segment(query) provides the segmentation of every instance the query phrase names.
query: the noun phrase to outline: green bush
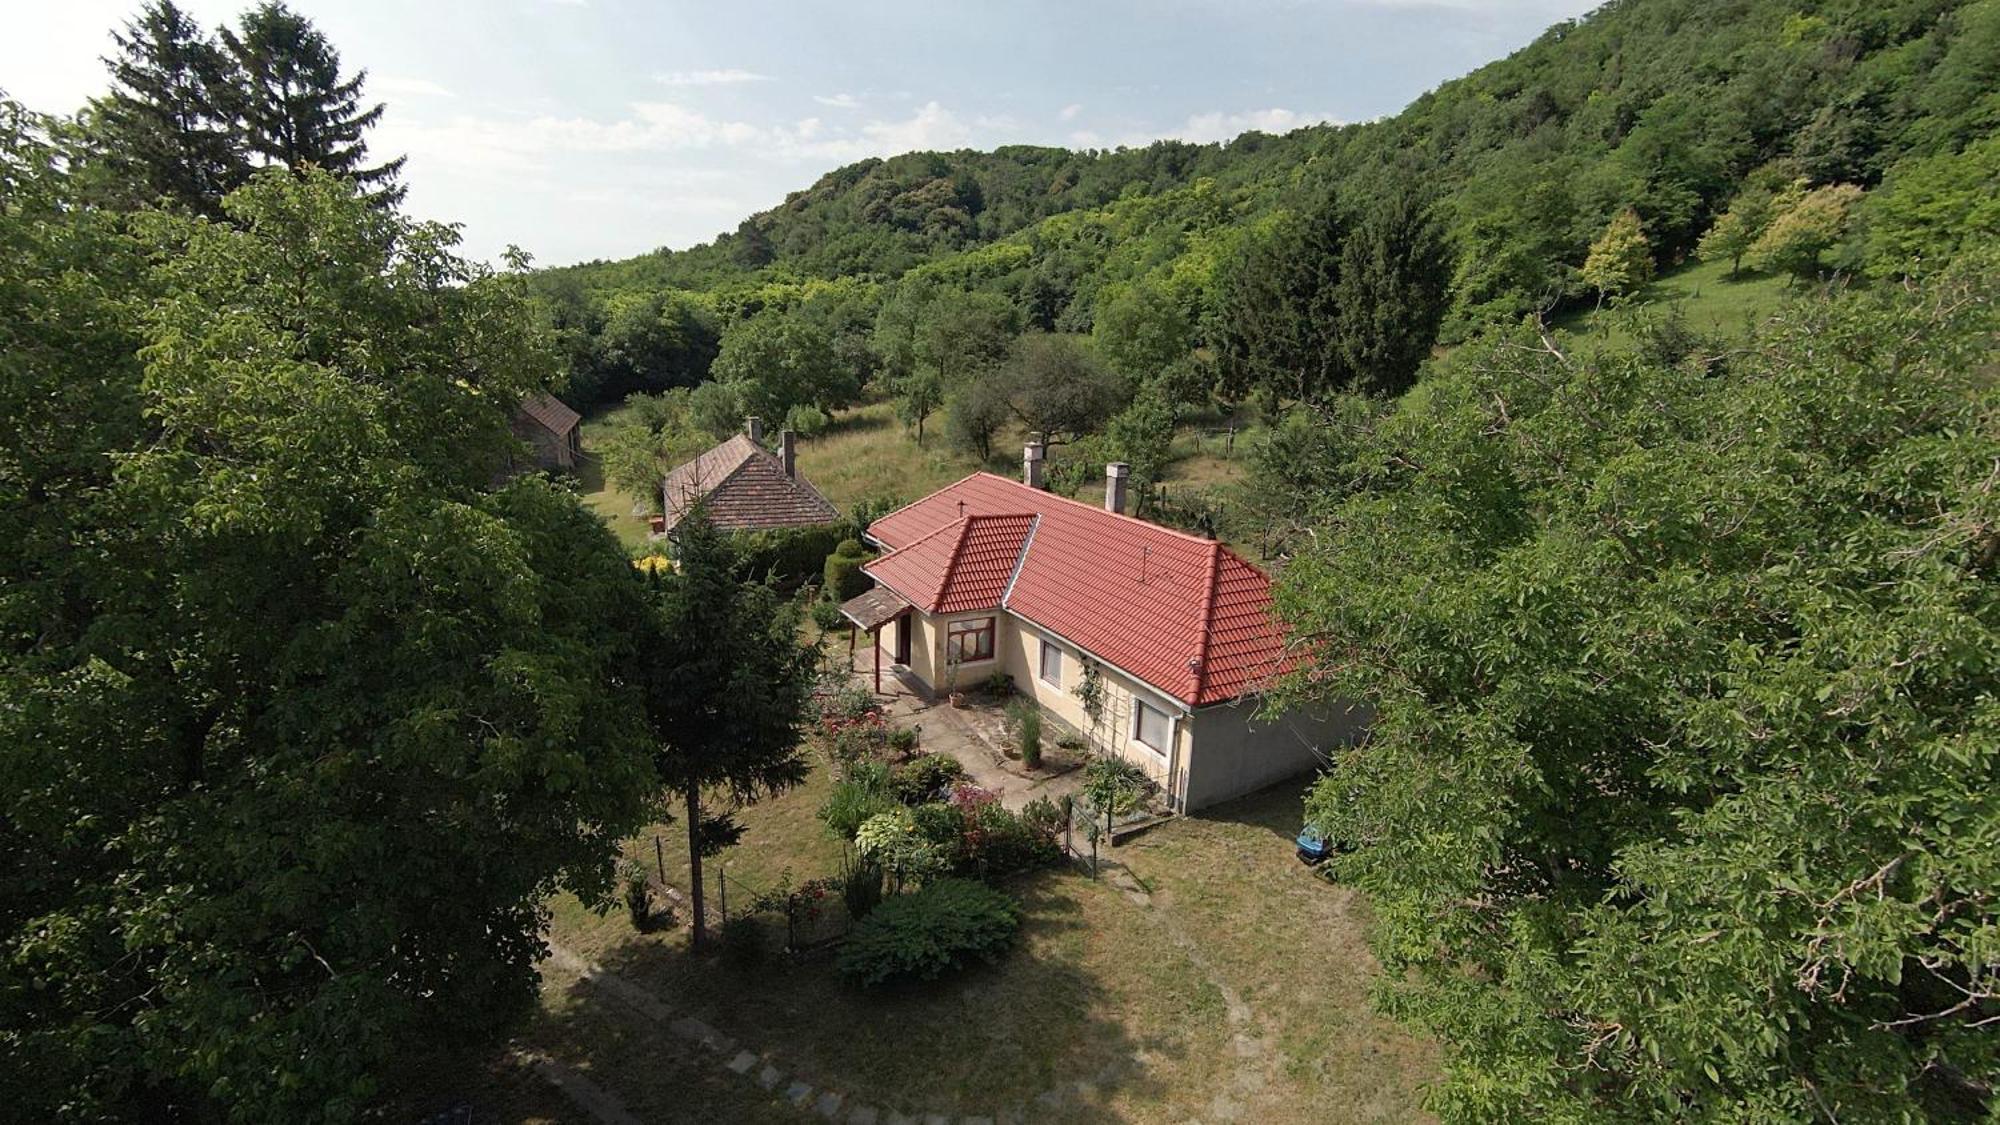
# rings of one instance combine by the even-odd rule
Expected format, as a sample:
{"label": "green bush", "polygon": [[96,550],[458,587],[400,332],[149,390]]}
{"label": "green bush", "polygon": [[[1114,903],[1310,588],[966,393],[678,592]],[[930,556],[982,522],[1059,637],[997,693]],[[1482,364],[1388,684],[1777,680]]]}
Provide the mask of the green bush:
{"label": "green bush", "polygon": [[955,862],[962,850],[966,821],[960,810],[948,804],[935,802],[915,805],[911,811],[917,834]]}
{"label": "green bush", "polygon": [[812,605],[811,618],[821,633],[830,633],[842,627],[845,619],[837,604],[826,600],[818,600]]}
{"label": "green bush", "polygon": [[1039,705],[1028,699],[1019,699],[1009,705],[1008,713],[1023,764],[1030,768],[1040,768],[1042,754],[1041,742],[1043,717]]}
{"label": "green bush", "polygon": [[824,561],[844,534],[844,525],[836,524],[772,529],[733,533],[729,538],[739,557],[745,573],[756,579],[771,578],[781,590],[795,590],[823,572]]}
{"label": "green bush", "polygon": [[887,741],[892,751],[903,756],[907,756],[914,752],[919,743],[919,733],[916,728],[900,727],[891,731]]}
{"label": "green bush", "polygon": [[836,782],[816,814],[829,830],[843,839],[852,839],[862,823],[871,817],[898,808],[898,802],[889,792],[888,771],[881,763],[863,762],[855,765],[847,777]]}
{"label": "green bush", "polygon": [[1055,834],[1014,814],[996,802],[979,808],[976,821],[966,833],[959,870],[986,878],[997,878],[1050,866],[1060,861],[1061,851]]}
{"label": "green bush", "polygon": [[931,981],[976,961],[994,962],[1011,947],[1019,928],[1020,906],[1008,896],[972,880],[948,878],[931,882],[918,891],[885,900],[857,924],[838,954],[835,966],[844,978],[866,987],[908,981]]}
{"label": "green bush", "polygon": [[892,770],[888,791],[895,799],[906,805],[920,805],[937,800],[940,792],[966,777],[966,770],[956,759],[942,753],[927,753],[916,757]]}
{"label": "green bush", "polygon": [[882,901],[884,890],[884,872],[878,864],[864,858],[848,860],[844,863],[841,878],[841,897],[851,918],[858,921],[864,918]]}
{"label": "green bush", "polygon": [[866,591],[873,582],[859,568],[872,557],[859,539],[843,539],[825,559],[823,566],[824,590],[827,598],[836,602],[844,602]]}
{"label": "green bush", "polygon": [[754,915],[742,914],[726,919],[720,930],[720,946],[723,959],[731,966],[740,969],[752,968],[762,961],[766,952],[766,936],[763,926]]}

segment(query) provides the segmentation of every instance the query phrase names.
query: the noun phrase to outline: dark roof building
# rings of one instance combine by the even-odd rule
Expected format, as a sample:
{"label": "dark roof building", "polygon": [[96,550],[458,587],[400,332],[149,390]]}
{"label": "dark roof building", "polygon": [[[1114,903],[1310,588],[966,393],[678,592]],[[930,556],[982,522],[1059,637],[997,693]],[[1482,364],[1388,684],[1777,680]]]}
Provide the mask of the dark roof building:
{"label": "dark roof building", "polygon": [[513,434],[529,446],[534,464],[545,469],[573,470],[581,457],[579,414],[551,395],[541,394],[522,399],[512,421]]}
{"label": "dark roof building", "polygon": [[659,532],[669,534],[697,504],[703,505],[713,525],[728,532],[830,524],[842,518],[837,508],[797,471],[794,438],[790,430],[782,432],[776,453],[761,445],[758,422],[752,418],[747,433],[739,433],[670,471],[662,485],[663,520],[656,526]]}

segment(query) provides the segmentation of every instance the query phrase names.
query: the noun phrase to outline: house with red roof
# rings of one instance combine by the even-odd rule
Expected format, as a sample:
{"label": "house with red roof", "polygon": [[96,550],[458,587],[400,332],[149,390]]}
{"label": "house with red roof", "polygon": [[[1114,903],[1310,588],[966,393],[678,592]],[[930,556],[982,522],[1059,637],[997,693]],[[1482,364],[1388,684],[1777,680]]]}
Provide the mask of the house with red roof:
{"label": "house with red roof", "polygon": [[838,509],[797,470],[795,437],[791,430],[781,431],[776,451],[764,447],[760,419],[749,418],[745,429],[667,473],[661,486],[662,516],[654,518],[655,533],[668,535],[699,504],[713,524],[723,531],[741,532],[835,524],[842,518]]}
{"label": "house with red roof", "polygon": [[1055,720],[1141,767],[1182,812],[1223,801],[1324,764],[1328,747],[1359,736],[1363,719],[1353,710],[1264,716],[1260,696],[1290,666],[1286,634],[1271,613],[1270,578],[1220,542],[1125,515],[1126,466],[1109,465],[1103,507],[1059,496],[1040,488],[1041,447],[1032,441],[1026,451],[1024,481],[978,472],[874,521],[866,535],[883,553],[863,568],[878,584],[857,610],[896,663],[932,693],[945,693],[1004,671]]}

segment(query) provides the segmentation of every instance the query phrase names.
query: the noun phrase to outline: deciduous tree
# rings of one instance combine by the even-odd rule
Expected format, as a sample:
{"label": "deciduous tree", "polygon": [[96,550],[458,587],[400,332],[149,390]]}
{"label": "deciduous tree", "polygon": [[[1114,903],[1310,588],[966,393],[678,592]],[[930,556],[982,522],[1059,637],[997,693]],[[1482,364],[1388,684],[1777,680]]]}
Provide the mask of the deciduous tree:
{"label": "deciduous tree", "polygon": [[1614,217],[1590,248],[1581,272],[1581,279],[1597,292],[1599,305],[1607,296],[1633,293],[1651,279],[1653,271],[1652,251],[1636,211],[1628,208]]}

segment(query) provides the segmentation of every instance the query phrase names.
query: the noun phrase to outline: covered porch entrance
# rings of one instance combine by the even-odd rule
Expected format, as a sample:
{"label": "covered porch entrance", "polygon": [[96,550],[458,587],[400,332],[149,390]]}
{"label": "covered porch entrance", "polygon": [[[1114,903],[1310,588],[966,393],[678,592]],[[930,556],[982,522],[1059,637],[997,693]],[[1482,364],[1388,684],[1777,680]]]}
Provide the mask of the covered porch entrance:
{"label": "covered porch entrance", "polygon": [[888,643],[891,647],[891,663],[907,667],[910,661],[912,637],[912,604],[886,587],[879,586],[841,604],[840,611],[850,624],[850,664],[861,630],[870,634],[873,651],[873,689],[877,695],[882,693],[882,670],[885,629],[889,631]]}

